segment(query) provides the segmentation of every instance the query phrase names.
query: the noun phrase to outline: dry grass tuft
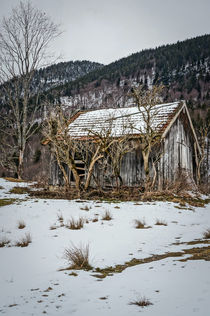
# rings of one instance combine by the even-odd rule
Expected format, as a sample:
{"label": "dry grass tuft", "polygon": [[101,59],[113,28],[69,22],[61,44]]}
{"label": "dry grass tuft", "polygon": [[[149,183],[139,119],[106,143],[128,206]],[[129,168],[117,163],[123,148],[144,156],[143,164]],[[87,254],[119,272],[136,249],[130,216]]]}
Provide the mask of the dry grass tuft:
{"label": "dry grass tuft", "polygon": [[203,237],[206,239],[210,239],[210,228],[208,229],[203,233]]}
{"label": "dry grass tuft", "polygon": [[10,242],[10,240],[6,237],[2,237],[0,240],[0,248],[2,248],[9,244]]}
{"label": "dry grass tuft", "polygon": [[136,305],[141,307],[145,307],[151,305],[153,305],[151,301],[148,299],[144,297],[143,297],[138,300],[133,301],[128,304],[132,305]]}
{"label": "dry grass tuft", "polygon": [[104,214],[102,216],[102,220],[104,220],[108,221],[113,219],[112,215],[111,215],[110,211],[106,210]]}
{"label": "dry grass tuft", "polygon": [[66,228],[74,230],[78,230],[82,228],[83,228],[85,220],[83,220],[85,219],[81,217],[80,216],[78,220],[76,220],[73,218],[72,218],[69,220],[67,222],[65,226]]}
{"label": "dry grass tuft", "polygon": [[146,223],[144,219],[143,220],[137,219],[135,219],[134,222],[135,228],[138,229],[142,229],[148,228],[150,227],[146,226]]}
{"label": "dry grass tuft", "polygon": [[18,223],[18,229],[24,229],[26,226],[25,222],[23,220],[19,220]]}
{"label": "dry grass tuft", "polygon": [[156,225],[161,225],[159,226],[163,225],[161,226],[167,226],[167,222],[163,220],[157,219],[156,220],[155,226]]}
{"label": "dry grass tuft", "polygon": [[54,224],[55,225],[51,225],[49,229],[52,230],[56,230],[57,228],[58,227]]}
{"label": "dry grass tuft", "polygon": [[57,220],[61,223],[63,223],[64,219],[62,213],[58,213],[57,216]]}
{"label": "dry grass tuft", "polygon": [[23,237],[18,241],[15,243],[15,246],[18,247],[27,247],[32,241],[31,235],[30,233],[26,233],[24,237]]}
{"label": "dry grass tuft", "polygon": [[88,211],[92,208],[87,205],[85,205],[85,206],[80,208],[81,210]]}
{"label": "dry grass tuft", "polygon": [[89,245],[84,246],[80,245],[79,248],[72,244],[71,247],[65,249],[64,253],[64,257],[70,265],[70,268],[73,269],[79,269],[88,270],[92,269],[92,268],[89,262]]}

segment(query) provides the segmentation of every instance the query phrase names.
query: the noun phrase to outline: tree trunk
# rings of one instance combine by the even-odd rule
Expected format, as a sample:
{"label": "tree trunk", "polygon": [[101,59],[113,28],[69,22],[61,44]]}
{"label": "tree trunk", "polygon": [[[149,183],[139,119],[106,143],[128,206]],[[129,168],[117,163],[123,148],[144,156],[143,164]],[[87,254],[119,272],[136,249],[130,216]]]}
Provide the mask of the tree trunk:
{"label": "tree trunk", "polygon": [[18,176],[18,179],[22,179],[23,165],[23,154],[24,154],[23,150],[20,149],[19,151],[18,164],[18,168],[17,172]]}
{"label": "tree trunk", "polygon": [[100,155],[97,157],[98,150],[97,150],[92,160],[91,161],[88,171],[87,178],[86,177],[85,188],[84,186],[85,191],[87,190],[90,184],[91,179],[93,172],[95,163],[104,156],[102,155]]}
{"label": "tree trunk", "polygon": [[145,191],[147,192],[149,189],[150,180],[149,169],[149,152],[148,150],[146,151],[142,151],[143,158],[144,162],[145,180]]}

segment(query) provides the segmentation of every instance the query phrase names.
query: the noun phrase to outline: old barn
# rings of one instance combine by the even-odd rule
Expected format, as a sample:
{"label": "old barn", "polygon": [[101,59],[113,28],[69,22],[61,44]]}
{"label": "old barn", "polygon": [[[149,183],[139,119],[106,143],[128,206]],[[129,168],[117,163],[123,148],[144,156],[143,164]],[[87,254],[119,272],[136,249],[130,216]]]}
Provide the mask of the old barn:
{"label": "old barn", "polygon": [[[157,105],[153,110],[155,114],[152,121],[152,128],[159,136],[159,145],[157,151],[157,146],[153,148],[150,157],[150,174],[157,173],[156,180],[156,184],[161,188],[164,184],[174,182],[181,173],[187,175],[189,182],[196,182],[196,171],[197,161],[199,154],[199,145],[186,104],[183,101]],[[131,149],[123,156],[120,168],[120,177],[123,185],[128,186],[138,186],[143,185],[145,176],[143,159],[141,149],[139,145],[139,133],[146,133],[145,119],[139,111],[138,107],[128,107],[130,108],[107,109],[103,109],[83,112],[79,112],[73,117],[69,126],[69,135],[74,139],[79,142],[89,139],[94,140],[95,135],[102,135],[105,131],[109,130],[109,135],[115,139],[119,139],[125,135],[129,135],[129,142],[132,143]],[[116,180],[111,173],[111,166],[103,169],[103,159],[95,164],[91,185],[95,186],[99,184],[104,187],[112,185],[116,185]],[[51,166],[51,184],[58,185],[63,183],[62,174],[56,162]],[[80,178],[85,180],[87,173],[86,167],[83,161],[78,157],[75,161]],[[70,170],[67,171],[70,181],[74,183],[74,178]],[[154,170],[154,161],[156,162],[155,171]]]}

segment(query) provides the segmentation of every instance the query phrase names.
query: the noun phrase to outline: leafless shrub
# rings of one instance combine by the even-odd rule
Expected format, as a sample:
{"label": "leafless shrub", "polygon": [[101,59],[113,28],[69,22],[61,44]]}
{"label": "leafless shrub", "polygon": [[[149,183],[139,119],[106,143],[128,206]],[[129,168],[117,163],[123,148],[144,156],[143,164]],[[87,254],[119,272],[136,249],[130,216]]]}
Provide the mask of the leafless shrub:
{"label": "leafless shrub", "polygon": [[155,225],[158,225],[167,226],[167,222],[163,220],[159,219],[156,219],[156,221]]}
{"label": "leafless shrub", "polygon": [[113,217],[112,216],[110,212],[111,211],[106,210],[104,214],[102,216],[102,220],[106,220],[107,221],[112,220]]}
{"label": "leafless shrub", "polygon": [[19,220],[18,223],[18,229],[24,229],[26,226],[25,222],[23,220]]}
{"label": "leafless shrub", "polygon": [[65,249],[64,253],[64,257],[70,265],[70,268],[73,269],[78,269],[89,270],[92,268],[89,262],[89,245],[83,246],[81,245],[78,247],[72,244],[70,247]]}
{"label": "leafless shrub", "polygon": [[2,248],[9,244],[10,242],[10,240],[6,237],[2,237],[0,240],[0,248]]}
{"label": "leafless shrub", "polygon": [[203,237],[206,239],[210,239],[210,228],[208,229],[203,233]]}
{"label": "leafless shrub", "polygon": [[98,218],[96,217],[92,219],[92,222],[98,222]]}
{"label": "leafless shrub", "polygon": [[132,305],[136,305],[141,307],[145,307],[150,305],[154,305],[153,304],[150,300],[145,297],[143,297],[138,300],[133,301],[128,304]]}
{"label": "leafless shrub", "polygon": [[72,218],[69,220],[68,221],[65,226],[65,227],[69,229],[76,230],[83,228],[84,224],[84,218],[80,217],[78,218],[80,219],[76,220],[73,218]]}
{"label": "leafless shrub", "polygon": [[15,246],[18,247],[27,247],[32,241],[31,235],[30,233],[26,233],[24,237],[23,237],[18,241],[15,243]]}

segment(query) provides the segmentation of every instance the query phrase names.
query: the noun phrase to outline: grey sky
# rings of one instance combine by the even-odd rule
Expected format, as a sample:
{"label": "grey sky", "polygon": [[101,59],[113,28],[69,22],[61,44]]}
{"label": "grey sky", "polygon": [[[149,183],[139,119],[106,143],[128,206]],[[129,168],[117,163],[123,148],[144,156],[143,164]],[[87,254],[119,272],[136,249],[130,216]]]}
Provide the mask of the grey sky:
{"label": "grey sky", "polygon": [[[107,64],[111,62],[146,48],[150,48],[165,44],[171,43],[188,38],[210,33],[210,0],[102,0],[30,0],[34,5],[45,12],[53,18],[56,23],[60,23],[64,32],[54,44],[54,50],[58,54],[62,53],[63,61],[74,60],[87,60],[96,61]],[[0,0],[0,17],[8,15],[12,7],[16,6],[20,0]]]}

